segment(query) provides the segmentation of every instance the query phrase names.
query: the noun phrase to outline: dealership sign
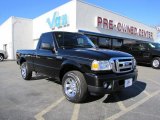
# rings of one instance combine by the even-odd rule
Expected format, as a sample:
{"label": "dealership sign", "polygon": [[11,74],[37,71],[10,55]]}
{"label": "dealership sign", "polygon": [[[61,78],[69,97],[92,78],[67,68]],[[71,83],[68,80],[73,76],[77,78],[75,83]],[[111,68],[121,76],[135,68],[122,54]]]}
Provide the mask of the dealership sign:
{"label": "dealership sign", "polygon": [[117,22],[116,24],[113,20],[106,19],[108,18],[97,17],[97,19],[96,26],[100,28],[105,29],[116,30],[116,31],[125,33],[135,35],[142,37],[149,38],[149,39],[153,39],[153,33],[149,31],[147,31],[143,29],[139,28],[139,30],[137,27],[133,26],[127,25],[121,22]]}
{"label": "dealership sign", "polygon": [[53,30],[56,28],[60,28],[69,26],[69,23],[67,14],[59,15],[59,12],[54,12],[53,15],[52,19],[48,18],[47,17],[47,22],[50,28]]}

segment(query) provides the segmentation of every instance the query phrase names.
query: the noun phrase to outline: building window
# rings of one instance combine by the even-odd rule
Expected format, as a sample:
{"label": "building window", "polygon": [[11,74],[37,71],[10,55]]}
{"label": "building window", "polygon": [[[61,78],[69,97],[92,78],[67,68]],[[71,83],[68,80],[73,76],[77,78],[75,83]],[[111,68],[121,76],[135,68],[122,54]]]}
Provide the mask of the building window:
{"label": "building window", "polygon": [[110,49],[111,47],[111,39],[109,38],[99,37],[99,47],[101,48],[105,48]]}
{"label": "building window", "polygon": [[90,38],[92,42],[97,46],[98,46],[98,37],[97,36],[87,35],[89,38],[89,40]]}
{"label": "building window", "polygon": [[126,44],[135,44],[136,42],[136,40],[134,40],[124,39],[123,42],[124,46]]}
{"label": "building window", "polygon": [[123,40],[121,39],[112,39],[112,49],[118,49],[119,50],[123,44]]}

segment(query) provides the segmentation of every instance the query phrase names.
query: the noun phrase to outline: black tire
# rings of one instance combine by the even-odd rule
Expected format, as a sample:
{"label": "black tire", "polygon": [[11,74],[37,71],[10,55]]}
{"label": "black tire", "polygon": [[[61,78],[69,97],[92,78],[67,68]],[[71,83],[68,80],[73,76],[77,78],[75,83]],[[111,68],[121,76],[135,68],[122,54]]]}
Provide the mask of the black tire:
{"label": "black tire", "polygon": [[24,80],[31,80],[32,76],[32,72],[29,68],[27,62],[23,62],[21,65],[21,75]]}
{"label": "black tire", "polygon": [[4,59],[4,57],[1,53],[0,55],[0,61],[1,63]]}
{"label": "black tire", "polygon": [[[87,84],[84,77],[82,73],[78,71],[71,71],[67,72],[63,77],[62,82],[62,90],[67,100],[72,101],[70,102],[78,103],[82,102],[86,99],[87,95]],[[73,92],[75,89],[75,95],[72,96],[68,94],[71,94],[71,92],[67,92],[72,89],[72,93],[74,94]],[[68,81],[72,81],[72,83],[74,83],[72,86],[72,87],[70,87],[65,87],[71,83]],[[73,87],[73,85],[74,87],[75,88],[71,88]]]}
{"label": "black tire", "polygon": [[160,57],[157,57],[153,58],[152,63],[151,61],[152,68],[156,69],[160,69]]}

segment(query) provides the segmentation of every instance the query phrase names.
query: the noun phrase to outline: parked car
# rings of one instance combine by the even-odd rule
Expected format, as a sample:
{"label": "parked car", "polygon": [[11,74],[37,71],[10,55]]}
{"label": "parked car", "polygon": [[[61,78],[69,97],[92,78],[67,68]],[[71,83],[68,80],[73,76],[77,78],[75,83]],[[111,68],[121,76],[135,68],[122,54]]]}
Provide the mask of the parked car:
{"label": "parked car", "polygon": [[0,62],[3,61],[3,60],[8,58],[8,55],[6,51],[2,50],[0,50]]}
{"label": "parked car", "polygon": [[38,43],[36,50],[18,50],[16,54],[17,58],[17,62],[21,67],[21,74],[24,80],[30,80],[32,76],[32,72],[34,71],[45,74],[50,77],[53,77],[58,80],[62,82],[62,90],[65,96],[69,101],[76,102],[81,102],[86,99],[87,93],[98,95],[102,95],[126,88],[132,85],[137,79],[137,75],[136,62],[133,56],[127,53],[118,51],[108,50],[96,48],[89,38],[82,34],[77,33],[63,32],[51,32],[42,34]]}
{"label": "parked car", "polygon": [[159,43],[149,42],[135,42],[137,43],[128,44],[124,44],[121,48],[122,51],[127,52],[131,54],[135,57],[137,62],[139,63],[143,63],[150,64],[153,68],[158,69],[160,69],[160,45]]}

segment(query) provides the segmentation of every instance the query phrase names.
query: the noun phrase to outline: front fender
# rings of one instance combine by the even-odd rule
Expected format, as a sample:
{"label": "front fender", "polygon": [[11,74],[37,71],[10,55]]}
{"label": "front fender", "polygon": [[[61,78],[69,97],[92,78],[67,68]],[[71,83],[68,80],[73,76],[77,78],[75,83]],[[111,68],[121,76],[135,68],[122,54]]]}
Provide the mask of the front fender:
{"label": "front fender", "polygon": [[71,66],[78,70],[82,72],[84,72],[81,65],[78,63],[72,60],[68,60],[64,61],[61,65],[61,69],[60,67],[61,71],[63,68],[69,66],[67,67]]}

